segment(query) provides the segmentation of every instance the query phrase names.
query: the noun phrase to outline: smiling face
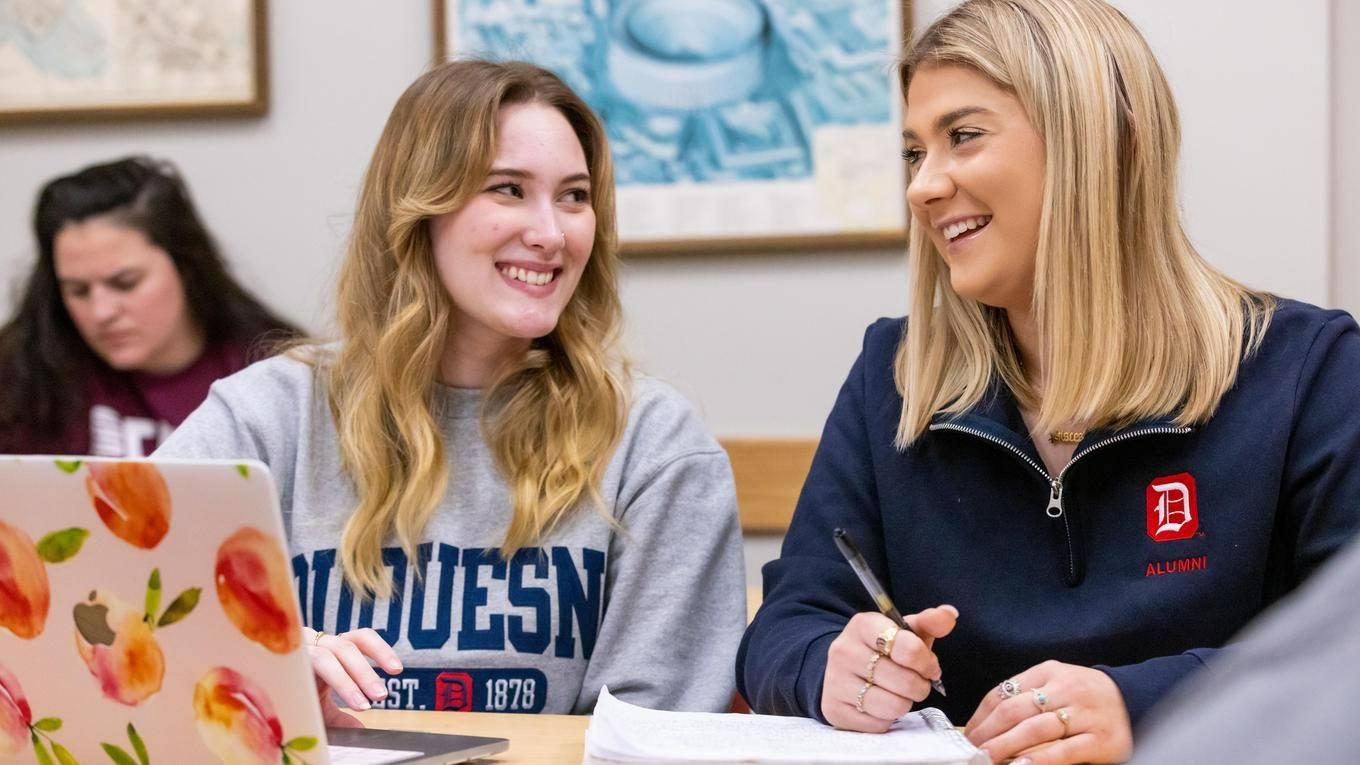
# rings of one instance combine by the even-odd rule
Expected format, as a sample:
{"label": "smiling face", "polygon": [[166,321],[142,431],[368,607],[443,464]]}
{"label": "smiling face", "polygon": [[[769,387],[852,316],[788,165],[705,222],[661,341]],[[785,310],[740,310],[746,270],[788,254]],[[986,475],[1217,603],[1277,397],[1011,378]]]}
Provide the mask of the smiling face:
{"label": "smiling face", "polygon": [[96,354],[115,370],[165,374],[176,372],[192,363],[202,351],[203,340],[187,308],[183,285],[173,261],[165,251],[151,243],[140,230],[119,224],[107,217],[95,217],[64,225],[53,239],[54,265],[64,305],[82,338]]}
{"label": "smiling face", "polygon": [[488,358],[523,351],[531,340],[551,334],[573,294],[590,257],[594,242],[595,216],[591,201],[588,165],[579,139],[561,112],[544,104],[534,102],[502,106],[498,114],[496,155],[481,189],[461,208],[430,220],[436,268],[453,306],[449,344],[450,354]]}
{"label": "smiling face", "polygon": [[1028,312],[1031,304],[1043,197],[1045,165],[1045,146],[1017,98],[970,68],[930,64],[915,72],[908,90],[904,155],[909,173],[908,198],[916,225],[924,226],[949,268],[951,286],[958,294],[993,307]]}

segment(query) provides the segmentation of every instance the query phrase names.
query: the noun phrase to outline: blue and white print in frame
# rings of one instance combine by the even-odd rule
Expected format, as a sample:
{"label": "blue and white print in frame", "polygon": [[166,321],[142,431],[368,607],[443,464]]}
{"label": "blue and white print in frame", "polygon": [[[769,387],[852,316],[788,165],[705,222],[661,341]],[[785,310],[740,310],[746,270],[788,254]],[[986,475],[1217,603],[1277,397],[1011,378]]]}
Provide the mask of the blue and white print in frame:
{"label": "blue and white print in frame", "polygon": [[586,99],[607,124],[618,187],[618,219],[624,250],[629,253],[880,246],[904,243],[907,218],[904,164],[900,161],[901,105],[894,65],[905,36],[911,3],[900,0],[434,0],[436,59],[470,56],[528,59],[555,71]]}

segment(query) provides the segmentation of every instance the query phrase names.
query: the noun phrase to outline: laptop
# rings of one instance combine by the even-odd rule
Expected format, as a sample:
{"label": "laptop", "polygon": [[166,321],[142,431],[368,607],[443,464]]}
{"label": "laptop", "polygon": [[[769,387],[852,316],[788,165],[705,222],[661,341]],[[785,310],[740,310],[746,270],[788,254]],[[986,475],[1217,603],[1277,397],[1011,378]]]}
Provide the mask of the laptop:
{"label": "laptop", "polygon": [[264,464],[256,462],[119,460],[0,456],[0,760],[24,762],[207,763],[282,763],[286,765],[407,765],[463,762],[508,750],[506,739],[364,729],[325,729],[308,652],[302,640],[301,615],[273,480]]}

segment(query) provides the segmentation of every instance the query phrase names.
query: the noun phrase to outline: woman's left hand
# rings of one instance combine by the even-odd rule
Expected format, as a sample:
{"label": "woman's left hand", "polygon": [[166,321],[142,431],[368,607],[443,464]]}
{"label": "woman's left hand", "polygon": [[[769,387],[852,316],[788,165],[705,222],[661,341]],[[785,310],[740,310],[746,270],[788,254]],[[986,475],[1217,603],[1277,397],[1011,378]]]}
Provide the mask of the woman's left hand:
{"label": "woman's left hand", "polygon": [[1068,763],[1102,763],[1123,762],[1132,756],[1131,723],[1120,691],[1112,679],[1100,670],[1054,661],[1046,661],[1010,679],[1010,683],[1018,683],[1019,692],[1007,698],[999,686],[988,693],[966,726],[965,733],[970,741],[982,748],[995,763],[1015,756],[1014,765],[1064,765]]}

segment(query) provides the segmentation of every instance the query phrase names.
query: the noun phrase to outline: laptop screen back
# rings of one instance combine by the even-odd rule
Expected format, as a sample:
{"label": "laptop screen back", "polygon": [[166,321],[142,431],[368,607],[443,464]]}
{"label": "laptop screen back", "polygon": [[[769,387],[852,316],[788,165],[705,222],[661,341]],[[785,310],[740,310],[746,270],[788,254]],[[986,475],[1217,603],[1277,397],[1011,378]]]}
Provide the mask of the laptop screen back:
{"label": "laptop screen back", "polygon": [[21,760],[56,761],[105,762],[125,754],[131,762],[329,762],[313,676],[302,637],[298,603],[272,479],[259,463],[131,462],[0,457],[0,655],[0,756],[18,754]]}

